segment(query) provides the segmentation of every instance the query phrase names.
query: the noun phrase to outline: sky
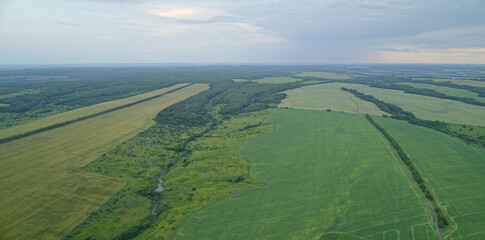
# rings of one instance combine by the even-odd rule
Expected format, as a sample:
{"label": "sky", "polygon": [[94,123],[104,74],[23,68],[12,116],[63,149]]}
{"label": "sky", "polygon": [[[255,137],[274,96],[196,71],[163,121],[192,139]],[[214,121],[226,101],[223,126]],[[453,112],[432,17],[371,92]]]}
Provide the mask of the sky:
{"label": "sky", "polygon": [[0,64],[71,64],[94,63],[225,63],[318,64],[373,63],[438,63],[485,64],[485,0],[307,0],[303,1],[287,0],[163,0],[159,1],[147,0],[0,0]]}

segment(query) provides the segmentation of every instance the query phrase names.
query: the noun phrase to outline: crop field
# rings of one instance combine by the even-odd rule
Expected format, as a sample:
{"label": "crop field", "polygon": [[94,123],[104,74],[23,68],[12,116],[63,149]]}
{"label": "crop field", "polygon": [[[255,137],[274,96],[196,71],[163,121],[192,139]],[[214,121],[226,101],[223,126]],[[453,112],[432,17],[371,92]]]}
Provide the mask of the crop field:
{"label": "crop field", "polygon": [[342,85],[339,83],[330,83],[326,84],[307,86],[297,89],[290,90],[285,92],[287,94],[287,98],[283,100],[279,107],[284,107],[300,109],[325,110],[329,109],[333,111],[340,111],[352,113],[356,113],[376,115],[382,115],[387,113],[380,110],[372,103],[360,99],[348,92],[343,91],[340,89]]}
{"label": "crop field", "polygon": [[93,114],[100,113],[107,110],[118,107],[145,99],[162,94],[167,92],[187,85],[186,83],[182,84],[178,84],[170,87],[157,90],[145,93],[122,99],[100,103],[87,107],[81,108],[74,110],[58,114],[21,125],[16,126],[0,130],[0,139],[2,139],[32,131],[42,128],[69,121],[88,116]]}
{"label": "crop field", "polygon": [[341,86],[359,91],[360,92],[370,95],[385,102],[397,105],[405,110],[414,113],[419,118],[429,120],[437,120],[446,122],[470,125],[485,126],[485,107],[473,105],[451,100],[405,93],[403,91],[378,88],[373,88],[365,85],[355,84],[348,84],[342,83]]}
{"label": "crop field", "polygon": [[426,78],[413,78],[416,80],[431,80],[435,82],[450,82],[454,84],[461,85],[467,85],[475,87],[485,87],[485,81],[479,81],[463,79],[455,79],[457,78],[451,79],[444,79],[432,78],[434,79]]}
{"label": "crop field", "polygon": [[425,128],[414,126],[398,120],[376,117],[375,119],[394,137],[408,154],[427,181],[429,186],[433,191],[434,196],[451,217],[451,226],[442,236],[447,239],[485,239],[484,223],[485,219],[485,157],[485,149],[471,146],[444,134]]}
{"label": "crop field", "polygon": [[238,150],[236,154],[250,159],[250,176],[263,183],[263,187],[250,187],[219,200],[192,214],[176,229],[171,239],[315,239],[332,234],[359,239],[437,239],[430,210],[388,143],[370,124],[362,115],[321,111],[303,110],[275,109],[268,121],[277,123],[277,128],[272,132],[246,142]]}
{"label": "crop field", "polygon": [[329,72],[303,72],[295,75],[295,76],[300,77],[314,77],[326,79],[335,80],[344,80],[352,78],[350,77],[345,75],[337,74]]}
{"label": "crop field", "polygon": [[474,92],[468,91],[469,90],[458,89],[430,84],[419,83],[409,82],[403,82],[405,83],[400,83],[402,84],[418,88],[430,89],[435,91],[441,93],[451,96],[467,98],[475,99],[482,102],[485,102],[485,98],[483,97],[479,97],[479,94]]}
{"label": "crop field", "polygon": [[4,233],[3,238],[26,239],[47,239],[60,238],[70,231],[95,210],[124,185],[122,181],[112,178],[81,171],[80,168],[112,148],[152,125],[154,116],[162,109],[207,89],[208,84],[196,84],[151,100],[85,120],[0,145],[0,154],[3,158],[0,162],[0,180],[0,189],[0,232]]}

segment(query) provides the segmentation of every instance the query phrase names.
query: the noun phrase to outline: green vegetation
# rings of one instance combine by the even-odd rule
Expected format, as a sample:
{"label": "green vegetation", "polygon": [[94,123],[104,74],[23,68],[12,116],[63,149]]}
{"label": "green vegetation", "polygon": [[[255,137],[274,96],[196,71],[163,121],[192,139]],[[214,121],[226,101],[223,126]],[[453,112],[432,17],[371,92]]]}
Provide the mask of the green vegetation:
{"label": "green vegetation", "polygon": [[463,79],[451,78],[444,79],[442,78],[412,78],[415,80],[424,81],[422,80],[427,81],[431,80],[434,82],[449,82],[458,85],[465,85],[469,86],[485,88],[485,81],[479,81]]}
{"label": "green vegetation", "polygon": [[[448,95],[432,89],[428,88],[418,88],[404,84],[398,84],[391,82],[379,82],[375,83],[368,84],[372,87],[397,90],[401,90],[406,93],[425,96],[446,99],[458,101],[469,104],[480,106],[485,106],[485,102],[483,102],[473,98],[464,97],[460,97],[452,95]],[[485,91],[481,91],[477,88],[471,88],[473,91],[477,91],[479,94],[479,96],[485,94]]]}
{"label": "green vegetation", "polygon": [[325,84],[307,86],[297,89],[286,91],[287,96],[278,107],[287,108],[307,109],[320,110],[342,111],[344,112],[378,115],[387,114],[380,110],[372,103],[363,101],[349,93],[345,92],[340,89],[341,83],[329,83]]}
{"label": "green vegetation", "polygon": [[297,82],[302,80],[298,78],[288,77],[263,77],[265,78],[257,79],[231,79],[235,82],[245,82],[250,81],[258,83],[275,84],[287,83],[292,82]]}
{"label": "green vegetation", "polygon": [[337,74],[329,72],[304,72],[300,73],[294,75],[297,77],[307,78],[306,77],[320,78],[332,80],[344,80],[352,78],[350,77],[345,75]]}
{"label": "green vegetation", "polygon": [[[263,121],[269,114],[268,108],[274,107],[285,95],[275,93],[299,86],[294,83],[276,85],[248,83],[235,83],[229,82],[213,83],[210,89],[165,109],[159,113],[155,119],[157,124],[88,165],[86,170],[123,179],[127,184],[121,191],[68,235],[66,239],[110,238],[168,239],[177,225],[185,219],[192,212],[220,198],[243,188],[257,184],[249,176],[247,159],[233,155],[236,148],[246,140],[267,132],[273,129],[272,125],[264,124]],[[156,194],[157,179],[162,174],[164,191]],[[157,205],[153,215],[150,209]]]}
{"label": "green vegetation", "polygon": [[417,88],[430,89],[440,93],[447,94],[445,95],[461,98],[467,98],[474,99],[478,101],[483,102],[485,103],[485,97],[479,97],[479,94],[477,93],[466,90],[453,88],[449,87],[441,86],[430,84],[421,83],[409,82],[402,82],[404,83],[399,83],[401,84],[411,86]]}
{"label": "green vegetation", "polygon": [[2,157],[0,164],[0,187],[2,191],[0,195],[0,229],[8,229],[8,238],[21,239],[27,239],[40,238],[45,239],[60,238],[71,230],[99,207],[123,186],[124,182],[117,179],[81,171],[81,167],[100,156],[105,152],[147,128],[153,124],[153,117],[162,109],[172,104],[183,100],[208,88],[207,84],[196,84],[142,103],[37,134],[10,142],[0,144],[0,153]]}
{"label": "green vegetation", "polygon": [[41,92],[43,90],[39,89],[27,89],[25,90],[21,90],[21,91],[8,94],[2,94],[0,95],[0,99],[12,98],[18,96],[24,95],[27,94],[36,94]]}
{"label": "green vegetation", "polygon": [[423,196],[427,199],[430,204],[430,206],[433,210],[436,217],[436,223],[439,228],[444,228],[449,225],[448,221],[444,215],[442,211],[438,206],[432,194],[428,188],[423,178],[419,172],[415,167],[412,161],[409,157],[404,151],[395,139],[382,127],[378,123],[374,121],[370,115],[366,115],[366,117],[373,126],[380,131],[392,146],[398,155],[403,164],[405,164],[409,172],[412,176],[413,180],[419,187]]}
{"label": "green vegetation", "polygon": [[277,130],[246,142],[237,150],[237,155],[248,157],[250,164],[250,176],[262,182],[264,186],[247,188],[232,194],[201,209],[188,217],[174,232],[173,239],[212,239],[216,238],[229,239],[239,238],[244,239],[290,239],[294,238],[317,239],[328,234],[343,233],[338,235],[353,238],[382,239],[385,232],[396,231],[404,240],[413,238],[413,227],[426,226],[417,238],[437,239],[432,226],[432,213],[402,165],[385,140],[365,119],[362,115],[321,111],[275,109],[268,121],[277,123]]}
{"label": "green vegetation", "polygon": [[446,133],[453,136],[457,135],[457,137],[465,140],[465,142],[479,146],[485,147],[485,126],[473,126],[454,124],[447,124],[446,126],[448,131],[452,133]]}
{"label": "green vegetation", "polygon": [[475,145],[485,147],[485,132],[484,127],[476,126],[471,126],[455,124],[446,123],[441,121],[434,121],[418,119],[410,112],[405,111],[398,106],[381,101],[373,97],[374,96],[364,94],[357,91],[358,90],[349,89],[342,87],[342,90],[349,92],[360,99],[370,102],[374,103],[379,109],[388,113],[392,114],[391,117],[397,119],[406,120],[410,123],[415,125],[427,127],[461,139],[465,141],[466,143]]}
{"label": "green vegetation", "polygon": [[187,85],[186,83],[184,84],[179,84],[169,87],[123,99],[106,102],[82,108],[41,119],[22,125],[15,126],[7,129],[0,130],[0,143],[11,141],[16,139],[52,129],[97,116],[113,111],[128,107],[136,104],[156,98],[162,95],[179,89]]}
{"label": "green vegetation", "polygon": [[470,125],[485,126],[485,107],[472,105],[450,100],[424,96],[419,96],[412,94],[408,94],[398,90],[380,89],[358,84],[350,84],[342,83],[342,87],[356,90],[367,95],[371,95],[377,99],[387,103],[393,104],[400,107],[406,111],[411,112],[418,118],[426,120],[435,120],[452,123]]}
{"label": "green vegetation", "polygon": [[[439,239],[434,224],[440,224],[443,239],[484,239],[483,187],[485,144],[484,108],[485,87],[458,84],[450,80],[484,83],[483,66],[394,65],[250,66],[152,66],[137,67],[80,67],[16,69],[1,69],[0,74],[0,138],[36,134],[0,144],[0,239],[64,238],[69,239],[258,239]],[[363,114],[383,115],[391,118],[371,117],[367,121]],[[460,138],[462,142],[441,133]],[[286,108],[304,108],[318,111]]]}
{"label": "green vegetation", "polygon": [[410,156],[415,166],[425,178],[426,183],[440,207],[444,211],[450,216],[450,226],[443,234],[443,238],[454,239],[484,239],[483,224],[485,220],[485,213],[483,209],[483,196],[485,189],[483,183],[485,179],[485,165],[484,161],[485,149],[468,145],[444,134],[425,128],[408,124],[404,122],[387,118],[375,117],[376,121],[389,132],[399,144]]}
{"label": "green vegetation", "polygon": [[317,239],[320,240],[351,240],[351,238],[341,236],[334,234],[330,234],[323,236]]}
{"label": "green vegetation", "polygon": [[128,97],[171,86],[178,83],[207,83],[224,81],[235,78],[257,79],[267,76],[281,76],[288,75],[288,66],[175,66],[109,67],[100,66],[92,67],[82,66],[84,67],[50,67],[19,69],[1,69],[0,74],[0,96],[4,97],[0,102],[9,106],[0,108],[0,129],[22,124],[68,111],[104,102]]}

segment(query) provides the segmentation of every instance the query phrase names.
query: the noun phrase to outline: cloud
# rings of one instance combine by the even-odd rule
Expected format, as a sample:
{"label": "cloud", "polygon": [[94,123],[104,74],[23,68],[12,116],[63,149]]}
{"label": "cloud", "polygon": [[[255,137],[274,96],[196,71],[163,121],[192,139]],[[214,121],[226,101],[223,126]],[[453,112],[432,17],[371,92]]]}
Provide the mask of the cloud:
{"label": "cloud", "polygon": [[451,64],[455,63],[470,64],[485,64],[485,48],[464,48],[442,49],[432,48],[434,49],[421,49],[414,51],[379,51],[373,56],[369,58],[369,62],[401,63],[430,63]]}

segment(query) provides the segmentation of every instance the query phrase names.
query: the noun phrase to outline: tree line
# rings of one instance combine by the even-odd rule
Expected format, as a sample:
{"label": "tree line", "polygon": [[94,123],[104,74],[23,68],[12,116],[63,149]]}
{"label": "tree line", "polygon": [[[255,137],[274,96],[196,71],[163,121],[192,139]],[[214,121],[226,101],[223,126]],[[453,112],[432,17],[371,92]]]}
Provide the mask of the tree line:
{"label": "tree line", "polygon": [[432,206],[433,210],[436,214],[437,219],[439,228],[443,228],[449,225],[449,223],[442,211],[438,206],[432,194],[427,187],[421,175],[414,165],[410,158],[404,151],[395,139],[381,126],[369,115],[366,115],[366,117],[373,126],[381,132],[386,139],[387,139],[394,149],[411,174],[413,178],[418,185],[420,189],[424,196],[428,199]]}
{"label": "tree line", "polygon": [[415,125],[429,128],[434,130],[439,131],[451,136],[459,138],[469,144],[474,144],[480,146],[485,147],[485,139],[482,137],[475,137],[458,132],[450,130],[449,124],[445,122],[419,119],[412,113],[404,110],[398,106],[393,104],[387,103],[376,98],[371,95],[367,95],[356,90],[343,87],[340,89],[351,93],[355,96],[363,100],[371,102],[375,104],[379,109],[383,111],[391,114],[391,118],[408,121],[407,122]]}

